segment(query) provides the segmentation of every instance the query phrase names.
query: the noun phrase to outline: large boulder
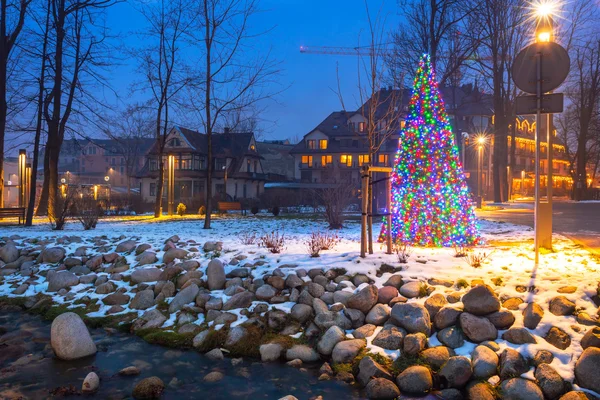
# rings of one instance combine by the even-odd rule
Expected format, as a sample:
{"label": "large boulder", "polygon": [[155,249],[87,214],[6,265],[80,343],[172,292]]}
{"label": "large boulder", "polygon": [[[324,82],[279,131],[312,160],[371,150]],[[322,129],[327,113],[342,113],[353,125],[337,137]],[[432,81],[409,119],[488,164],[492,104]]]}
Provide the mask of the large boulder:
{"label": "large boulder", "polygon": [[400,396],[400,392],[397,386],[391,381],[385,378],[374,378],[367,384],[366,389],[366,394],[369,399],[376,400],[391,400],[396,398]]}
{"label": "large boulder", "polygon": [[580,344],[583,349],[587,349],[589,347],[596,347],[600,348],[600,327],[594,327],[590,329],[586,332],[586,333],[581,340]]}
{"label": "large boulder", "polygon": [[492,376],[497,374],[497,370],[499,361],[499,358],[495,352],[488,347],[483,345],[479,345],[473,351],[472,355],[473,377],[480,379],[487,379]]}
{"label": "large boulder", "polygon": [[181,290],[177,294],[174,298],[169,305],[169,312],[172,313],[176,312],[182,309],[186,304],[193,303],[195,299],[199,292],[199,288],[196,284],[192,283],[192,284]]}
{"label": "large boulder", "polygon": [[466,337],[472,342],[479,343],[488,340],[497,340],[497,329],[489,320],[483,317],[479,317],[466,312],[463,312],[459,318],[461,327]]}
{"label": "large boulder", "polygon": [[60,262],[65,256],[66,252],[64,248],[60,247],[46,247],[42,252],[40,256],[42,263],[46,263],[53,264]]}
{"label": "large boulder", "polygon": [[367,285],[361,290],[357,293],[353,294],[348,300],[346,304],[348,308],[357,309],[366,314],[370,311],[373,306],[377,303],[378,295],[378,288],[374,285]]}
{"label": "large boulder", "polygon": [[444,379],[449,387],[457,388],[461,388],[468,382],[471,377],[473,372],[471,362],[468,358],[460,356],[449,357],[447,362],[442,367],[439,372],[439,376]]}
{"label": "large boulder", "polygon": [[292,360],[299,359],[304,362],[317,362],[320,358],[319,354],[311,347],[307,345],[297,344],[288,349],[286,353],[286,359],[290,361]]}
{"label": "large boulder", "polygon": [[600,365],[600,348],[594,347],[588,347],[583,352],[575,364],[575,375],[578,383],[581,387],[592,390],[600,394],[600,381],[599,377]]}
{"label": "large boulder", "polygon": [[428,311],[433,322],[438,312],[448,303],[445,296],[440,293],[437,293],[428,298],[427,299],[424,304],[425,307]]}
{"label": "large boulder", "polygon": [[79,279],[76,275],[69,271],[59,271],[57,272],[53,271],[47,275],[48,285],[47,292],[56,292],[63,288],[67,289],[78,284],[79,284]]}
{"label": "large boulder", "polygon": [[431,373],[429,369],[423,366],[415,365],[407,368],[396,377],[396,382],[401,392],[404,392],[418,395],[423,394],[430,390],[433,386],[433,382]]}
{"label": "large boulder", "polygon": [[391,322],[396,325],[404,328],[407,332],[412,333],[422,332],[428,336],[431,334],[431,322],[429,313],[425,307],[416,303],[398,303],[393,306],[391,313]]}
{"label": "large boulder", "polygon": [[133,391],[132,395],[134,399],[159,399],[164,391],[165,386],[162,380],[155,376],[143,379],[135,385]]}
{"label": "large boulder", "polygon": [[208,286],[210,290],[222,290],[225,286],[226,280],[226,276],[223,264],[221,260],[217,259],[212,259],[209,263],[206,270]]}
{"label": "large boulder", "polygon": [[345,332],[337,326],[331,326],[323,335],[319,341],[317,345],[317,349],[321,354],[326,355],[331,355],[335,346],[340,342],[344,340],[345,336]]}
{"label": "large boulder", "polygon": [[502,379],[507,379],[511,377],[518,376],[528,371],[529,367],[527,362],[525,358],[517,351],[511,348],[506,348],[501,354],[500,358],[500,362],[499,375]]}
{"label": "large boulder", "polygon": [[358,381],[361,385],[366,386],[372,378],[383,378],[387,379],[391,381],[393,379],[390,373],[378,363],[369,356],[364,356],[359,363],[359,372],[357,376]]}
{"label": "large boulder", "polygon": [[549,309],[552,314],[559,316],[566,316],[571,315],[575,312],[576,306],[575,304],[564,296],[558,296],[551,299],[549,305]]}
{"label": "large boulder", "polygon": [[332,354],[332,358],[335,363],[345,363],[352,362],[362,349],[366,347],[366,341],[362,339],[353,339],[340,342],[334,347]]}
{"label": "large boulder", "polygon": [[225,302],[222,309],[226,311],[229,310],[249,307],[254,299],[254,295],[248,291],[244,291],[235,294]]}
{"label": "large boulder", "polygon": [[130,304],[130,308],[135,309],[144,310],[149,308],[154,305],[154,293],[152,289],[148,289],[137,292]]}
{"label": "large boulder", "polygon": [[387,350],[395,350],[402,349],[404,344],[404,339],[407,335],[407,333],[404,329],[397,327],[388,325],[381,330],[372,341],[372,344]]}
{"label": "large boulder", "polygon": [[160,276],[162,272],[159,268],[151,267],[149,268],[138,268],[134,270],[131,274],[131,283],[136,284],[146,282],[154,282],[158,281]]}
{"label": "large boulder", "polygon": [[446,328],[450,326],[456,325],[460,316],[463,311],[460,309],[449,307],[444,307],[436,313],[433,323],[434,322],[435,327],[439,330]]}
{"label": "large boulder", "polygon": [[389,319],[390,313],[390,307],[386,305],[382,304],[376,304],[368,313],[365,318],[365,322],[369,324],[378,325],[383,325]]}
{"label": "large boulder", "polygon": [[4,246],[0,247],[0,260],[4,261],[6,264],[11,263],[15,261],[19,258],[19,252],[16,246],[13,241],[8,241]]}
{"label": "large boulder", "polygon": [[95,354],[97,349],[86,326],[80,317],[76,313],[68,312],[60,315],[53,320],[51,327],[51,345],[57,357],[64,360],[72,360],[81,358]]}
{"label": "large boulder", "polygon": [[170,248],[164,253],[163,258],[163,262],[164,264],[168,264],[175,260],[176,259],[183,259],[187,256],[188,252],[187,250],[178,248]]}
{"label": "large boulder", "polygon": [[444,346],[435,346],[437,347],[428,348],[421,352],[420,357],[423,361],[434,369],[440,369],[449,359],[455,355],[454,350],[451,349]]}
{"label": "large boulder", "polygon": [[473,288],[462,297],[462,301],[464,305],[464,311],[474,315],[481,316],[492,313],[500,309],[500,302],[498,298],[490,287],[486,285],[480,285]]}
{"label": "large boulder", "polygon": [[118,244],[115,251],[118,253],[127,253],[132,251],[136,248],[137,244],[138,243],[134,240],[128,240],[122,242]]}
{"label": "large boulder", "polygon": [[520,378],[513,378],[502,382],[500,388],[504,400],[543,400],[544,396],[541,390],[534,382]]}
{"label": "large boulder", "polygon": [[547,364],[543,363],[535,369],[535,377],[541,390],[546,398],[551,399],[557,399],[565,392],[565,385],[562,378],[554,368]]}
{"label": "large boulder", "polygon": [[544,314],[543,308],[536,303],[528,303],[524,309],[522,313],[523,317],[523,323],[525,327],[532,330],[536,329]]}

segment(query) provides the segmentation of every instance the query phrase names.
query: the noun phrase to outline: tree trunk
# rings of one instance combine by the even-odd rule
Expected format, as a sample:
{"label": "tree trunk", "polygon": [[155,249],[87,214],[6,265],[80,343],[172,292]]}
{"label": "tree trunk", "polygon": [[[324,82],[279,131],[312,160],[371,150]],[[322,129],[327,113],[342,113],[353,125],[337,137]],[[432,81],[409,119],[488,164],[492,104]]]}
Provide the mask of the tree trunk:
{"label": "tree trunk", "polygon": [[577,153],[576,174],[574,196],[574,200],[579,201],[584,200],[587,187],[586,154],[587,129],[582,128],[578,142]]}
{"label": "tree trunk", "polygon": [[48,181],[47,177],[49,174],[48,153],[47,148],[44,153],[44,179],[42,185],[42,190],[40,196],[38,207],[36,210],[36,216],[40,216],[47,215],[48,209]]}
{"label": "tree trunk", "polygon": [[163,151],[161,149],[158,162],[159,171],[159,175],[157,183],[155,204],[154,215],[155,218],[159,218],[162,214],[161,210],[162,206],[162,202],[164,186],[164,161],[162,155]]}
{"label": "tree trunk", "polygon": [[205,37],[206,57],[205,55],[206,69],[205,108],[206,120],[207,150],[207,177],[206,200],[206,211],[203,229],[211,229],[212,198],[212,181],[213,165],[212,142],[212,130],[211,101],[211,85],[212,81],[211,60],[211,49],[212,45],[211,38],[211,27],[208,10],[208,2],[204,0],[205,21],[206,19],[205,30]]}

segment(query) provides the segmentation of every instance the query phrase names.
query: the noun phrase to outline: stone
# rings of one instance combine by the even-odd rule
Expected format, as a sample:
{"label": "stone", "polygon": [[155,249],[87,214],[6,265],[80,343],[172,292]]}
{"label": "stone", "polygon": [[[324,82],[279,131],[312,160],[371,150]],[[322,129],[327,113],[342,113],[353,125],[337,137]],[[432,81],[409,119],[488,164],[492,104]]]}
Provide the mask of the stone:
{"label": "stone", "polygon": [[507,341],[513,344],[536,344],[537,342],[535,338],[526,328],[511,328],[502,334],[502,338]]}
{"label": "stone", "polygon": [[407,368],[396,377],[396,382],[401,392],[404,393],[404,392],[417,395],[424,394],[433,387],[433,382],[430,370],[423,366],[415,365]]}
{"label": "stone", "polygon": [[276,289],[271,286],[267,284],[264,284],[257,289],[255,294],[258,300],[262,300],[267,301],[274,297],[277,293]]}
{"label": "stone", "polygon": [[430,365],[434,369],[438,369],[442,367],[449,359],[449,358],[454,356],[455,354],[453,350],[444,346],[437,346],[430,348],[426,349],[421,352],[420,356],[426,364]]}
{"label": "stone", "polygon": [[437,293],[427,299],[424,304],[425,307],[428,311],[432,320],[434,320],[437,314],[444,306],[448,304],[448,302],[445,297],[441,293]]}
{"label": "stone", "polygon": [[168,264],[172,262],[176,259],[183,259],[187,256],[188,252],[187,250],[178,248],[170,248],[164,253],[163,258],[163,262],[164,264]]}
{"label": "stone", "polygon": [[457,388],[461,388],[468,382],[471,377],[473,372],[470,360],[468,358],[460,356],[454,356],[449,358],[447,362],[442,367],[439,372],[439,376],[444,379],[449,387]]}
{"label": "stone", "polygon": [[103,298],[102,301],[104,304],[113,306],[116,305],[124,305],[130,302],[130,296],[120,292],[115,292]]}
{"label": "stone", "polygon": [[480,345],[473,350],[472,357],[473,377],[480,379],[487,379],[492,376],[497,374],[497,370],[499,362],[499,358],[495,352],[486,346]]}
{"label": "stone", "polygon": [[272,329],[276,330],[280,330],[284,328],[287,321],[287,315],[284,311],[278,310],[272,310],[267,313],[267,320],[268,326]]}
{"label": "stone", "polygon": [[559,400],[589,400],[587,396],[586,396],[584,392],[572,391],[571,391],[561,396]]}
{"label": "stone", "polygon": [[309,282],[306,286],[306,289],[312,297],[317,298],[321,297],[325,292],[325,290],[323,286],[319,284],[313,282]]}
{"label": "stone", "polygon": [[376,378],[384,378],[391,381],[393,379],[390,373],[378,363],[369,356],[366,356],[361,359],[358,366],[359,372],[357,376],[359,383],[363,386],[367,385],[371,379]]}
{"label": "stone", "polygon": [[508,379],[512,377],[519,376],[524,373],[528,371],[529,368],[526,359],[517,351],[511,348],[507,348],[500,354],[500,362],[499,375],[501,379]]}
{"label": "stone", "polygon": [[571,339],[569,335],[563,330],[557,327],[552,326],[544,338],[547,342],[560,349],[563,350],[567,349],[571,343]]}
{"label": "stone", "polygon": [[354,338],[363,339],[365,339],[373,335],[376,328],[376,326],[371,324],[366,324],[354,330],[353,333]]}
{"label": "stone", "polygon": [[[312,304],[312,308],[316,314],[327,312],[329,309],[328,305],[322,300],[319,298],[314,298]],[[331,310],[334,311],[340,311],[338,310]]]}
{"label": "stone", "polygon": [[438,311],[435,316],[434,320],[434,324],[437,329],[440,330],[448,327],[457,324],[459,317],[463,310],[451,307],[444,307]]}
{"label": "stone", "polygon": [[204,354],[209,359],[213,361],[219,361],[224,359],[224,357],[223,353],[220,348],[215,348]]}
{"label": "stone", "polygon": [[369,399],[386,400],[391,400],[396,398],[400,396],[400,392],[397,386],[391,381],[385,378],[373,378],[366,386],[366,394]]}
{"label": "stone", "polygon": [[424,283],[422,282],[417,281],[413,281],[404,284],[400,287],[399,292],[401,295],[407,298],[415,298],[420,297]]}
{"label": "stone", "polygon": [[423,350],[424,350],[427,344],[427,337],[422,333],[415,333],[413,334],[407,334],[404,338],[403,346],[404,354],[411,356],[415,356],[419,354]]}
{"label": "stone", "polygon": [[290,288],[296,288],[301,287],[304,283],[304,281],[296,274],[290,274],[286,277],[285,281],[285,285]]}
{"label": "stone", "polygon": [[191,285],[182,290],[177,293],[169,305],[169,313],[173,313],[178,311],[182,309],[186,305],[195,302],[195,299],[199,292],[199,289],[197,285],[192,283]]}
{"label": "stone", "polygon": [[209,290],[220,290],[224,288],[226,281],[226,276],[223,264],[221,260],[215,258],[210,261],[207,267],[206,272],[207,278],[207,282]]}
{"label": "stone", "polygon": [[515,321],[515,317],[511,311],[505,310],[501,310],[485,316],[498,330],[504,330],[509,329],[513,325]]}
{"label": "stone", "polygon": [[572,315],[575,311],[576,305],[564,296],[557,296],[550,300],[549,307],[550,312],[555,315],[560,316],[565,316]]}
{"label": "stone", "polygon": [[525,327],[531,330],[536,329],[544,314],[543,308],[536,303],[529,303],[525,308],[522,313],[523,317],[523,323]]}
{"label": "stone", "polygon": [[98,294],[103,294],[105,295],[113,292],[117,289],[113,282],[109,281],[106,282],[97,286],[95,292]]}
{"label": "stone", "polygon": [[82,392],[85,393],[92,393],[97,391],[99,387],[100,381],[99,377],[98,376],[95,372],[90,372],[85,378],[82,385]]}
{"label": "stone", "polygon": [[588,347],[583,352],[575,364],[575,376],[579,385],[584,388],[592,390],[600,394],[600,379],[598,379],[598,374],[600,370],[600,348],[594,347]]}
{"label": "stone", "polygon": [[402,277],[399,275],[393,275],[382,285],[386,287],[391,286],[397,289],[399,289],[404,283]]}
{"label": "stone", "polygon": [[212,372],[211,372],[205,376],[204,375],[203,381],[209,383],[215,383],[221,381],[225,376],[222,372],[218,371],[214,371]]}
{"label": "stone", "polygon": [[429,285],[438,286],[443,286],[448,288],[452,287],[454,283],[452,280],[448,280],[437,278],[429,278],[428,281],[427,281]]}
{"label": "stone", "polygon": [[500,389],[503,395],[503,399],[508,400],[543,400],[544,398],[542,391],[536,384],[528,380],[520,378],[514,378],[501,382]]}
{"label": "stone", "polygon": [[140,370],[138,367],[134,366],[130,366],[122,369],[118,372],[119,375],[126,376],[130,376],[139,375],[141,371]]}
{"label": "stone", "polygon": [[356,329],[364,324],[365,316],[360,310],[353,309],[349,308],[346,308],[343,313],[346,318],[350,321],[351,325],[351,327]]}
{"label": "stone", "polygon": [[80,317],[76,314],[72,312],[66,312],[56,317],[52,323],[51,328],[51,345],[57,357],[64,360],[72,360],[81,358],[95,354],[97,349],[86,326]]}
{"label": "stone", "polygon": [[315,317],[314,322],[319,328],[323,329],[327,329],[332,326],[336,325],[345,330],[351,329],[353,325],[351,321],[346,317],[343,311],[334,312],[332,311],[328,311],[326,312],[317,314]]}
{"label": "stone", "polygon": [[344,340],[345,336],[345,332],[337,326],[331,326],[323,335],[317,344],[317,349],[320,354],[327,355],[331,355],[335,346],[340,342]]}
{"label": "stone", "polygon": [[360,310],[363,314],[367,314],[371,309],[377,302],[378,296],[378,288],[374,285],[366,285],[363,289],[349,297],[347,303],[347,307],[350,308]]}
{"label": "stone", "polygon": [[204,243],[203,247],[203,251],[205,252],[218,251],[222,251],[223,243],[224,242],[216,241],[208,241]]}
{"label": "stone", "polygon": [[46,247],[40,255],[41,261],[42,263],[55,264],[61,261],[65,256],[66,252],[64,248],[60,247]]}
{"label": "stone", "polygon": [[135,309],[144,310],[149,308],[154,305],[154,293],[151,289],[148,289],[137,292],[130,304],[130,308]]}
{"label": "stone", "polygon": [[226,311],[234,309],[250,307],[254,299],[254,295],[248,291],[244,291],[235,294],[224,303],[222,309]]}
{"label": "stone", "polygon": [[474,400],[495,400],[496,396],[494,391],[490,384],[486,382],[473,382],[466,386],[468,387],[466,389],[467,398]]}
{"label": "stone", "polygon": [[454,326],[450,326],[441,330],[437,332],[437,337],[440,342],[446,346],[450,348],[455,349],[463,346],[465,337],[462,332],[458,327]]}
{"label": "stone", "polygon": [[544,350],[538,350],[535,355],[533,359],[533,365],[537,367],[539,365],[543,363],[549,364],[553,362],[554,356],[550,351]]}
{"label": "stone", "polygon": [[308,321],[312,317],[313,313],[313,307],[303,304],[296,304],[292,307],[290,315],[293,319],[301,323]]}
{"label": "stone", "polygon": [[76,275],[69,271],[60,271],[56,272],[52,271],[53,273],[49,272],[47,276],[48,284],[47,292],[56,292],[62,289],[67,289],[71,287],[79,284],[79,279]]}
{"label": "stone", "polygon": [[515,297],[514,298],[510,298],[506,300],[502,303],[502,306],[507,309],[513,311],[515,311],[519,309],[519,305],[523,303],[523,299]]}
{"label": "stone", "polygon": [[137,266],[141,266],[156,263],[158,260],[157,256],[156,258],[156,253],[149,251],[145,251],[137,256],[136,255]]}
{"label": "stone", "polygon": [[299,359],[303,362],[314,362],[319,361],[320,357],[318,353],[311,347],[307,345],[297,344],[291,347],[291,348],[287,350],[286,355],[286,359],[291,361],[292,360]]}
{"label": "stone", "polygon": [[394,350],[403,349],[404,339],[407,333],[404,329],[393,326],[387,326],[382,329],[376,336],[372,341],[372,344],[387,350]]}
{"label": "stone", "polygon": [[595,327],[590,329],[589,329],[583,337],[580,342],[581,346],[584,350],[588,348],[589,347],[596,347],[600,348],[600,327]]}
{"label": "stone", "polygon": [[461,298],[464,306],[464,311],[477,316],[481,316],[495,312],[500,309],[500,302],[498,298],[490,287],[486,285],[479,285],[470,290]]}
{"label": "stone", "polygon": [[157,282],[162,272],[159,268],[151,267],[149,268],[136,268],[131,274],[131,281],[133,284],[137,284],[145,282]]}
{"label": "stone", "polygon": [[466,337],[471,341],[476,343],[480,343],[487,340],[496,340],[497,336],[497,330],[489,320],[483,317],[479,317],[465,312],[461,314],[459,319],[461,328]]}
{"label": "stone", "polygon": [[261,360],[264,362],[269,362],[276,361],[280,359],[283,348],[280,344],[272,343],[267,343],[269,344],[264,344],[259,347],[259,351],[261,356]]}
{"label": "stone", "polygon": [[16,261],[19,257],[19,252],[16,246],[13,241],[8,241],[4,246],[0,247],[0,260],[4,261],[4,263],[11,263]]}
{"label": "stone", "polygon": [[159,399],[164,391],[165,386],[162,380],[155,376],[143,379],[135,385],[133,391],[132,395],[134,399]]}
{"label": "stone", "polygon": [[345,363],[352,362],[361,350],[366,347],[366,341],[362,339],[353,339],[349,340],[343,341],[335,345],[332,354],[332,358],[335,363]]}
{"label": "stone", "polygon": [[390,316],[391,309],[389,306],[382,304],[376,304],[367,314],[364,321],[368,324],[371,324],[379,326],[386,323]]}
{"label": "stone", "polygon": [[431,323],[429,314],[426,308],[420,304],[412,303],[398,303],[393,306],[391,313],[391,322],[396,325],[405,329],[409,333],[414,333],[421,332],[428,336],[431,334]]}
{"label": "stone", "polygon": [[230,329],[227,335],[224,346],[227,348],[234,346],[244,339],[247,335],[247,331],[245,327],[241,326],[237,326]]}
{"label": "stone", "polygon": [[564,393],[565,389],[564,381],[554,368],[547,364],[540,364],[536,369],[534,375],[541,390],[546,398],[551,399],[557,399]]}
{"label": "stone", "polygon": [[393,286],[383,286],[382,288],[378,289],[378,298],[377,302],[383,304],[389,304],[390,301],[394,298],[398,296],[398,290]]}
{"label": "stone", "polygon": [[136,246],[137,246],[137,242],[133,240],[128,240],[122,242],[118,244],[115,251],[118,253],[126,253],[133,251]]}

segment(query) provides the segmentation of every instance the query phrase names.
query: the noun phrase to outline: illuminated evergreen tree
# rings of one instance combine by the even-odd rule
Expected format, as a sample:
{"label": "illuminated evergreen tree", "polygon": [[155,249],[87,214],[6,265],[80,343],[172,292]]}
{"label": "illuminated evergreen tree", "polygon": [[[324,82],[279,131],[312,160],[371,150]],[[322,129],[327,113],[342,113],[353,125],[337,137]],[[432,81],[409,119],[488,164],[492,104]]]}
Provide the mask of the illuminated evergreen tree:
{"label": "illuminated evergreen tree", "polygon": [[[468,245],[477,243],[479,238],[474,211],[457,149],[449,121],[428,54],[424,55],[420,62],[415,79],[405,126],[401,133],[392,176],[392,235],[394,241],[421,246],[445,246]],[[385,222],[379,239],[384,239],[386,230]]]}

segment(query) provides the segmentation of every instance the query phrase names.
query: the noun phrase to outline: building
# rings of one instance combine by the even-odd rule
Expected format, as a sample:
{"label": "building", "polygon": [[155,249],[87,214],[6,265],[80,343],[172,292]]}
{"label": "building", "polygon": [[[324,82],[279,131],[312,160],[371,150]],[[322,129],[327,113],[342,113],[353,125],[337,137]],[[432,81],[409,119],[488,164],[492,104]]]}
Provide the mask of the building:
{"label": "building", "polygon": [[4,160],[4,194],[3,192],[4,207],[18,207],[19,198],[19,194],[18,157],[5,157]]}
{"label": "building", "polygon": [[[264,184],[267,177],[263,170],[262,159],[257,150],[257,143],[253,133],[232,133],[227,130],[223,133],[213,133],[212,137],[213,167],[212,192],[217,198],[230,200],[257,199],[264,190]],[[166,169],[168,155],[174,155],[174,195],[176,204],[181,202],[194,209],[204,203],[207,180],[207,135],[181,127],[175,126],[170,131],[166,139],[166,145],[163,156],[165,160]],[[159,162],[156,143],[147,154],[145,166],[139,175],[141,179],[140,192],[145,203],[153,202],[156,196]],[[167,197],[167,176],[165,172],[165,185],[162,196]]]}
{"label": "building", "polygon": [[295,157],[290,153],[294,146],[287,140],[268,140],[266,141],[260,141],[256,143],[258,153],[263,157],[261,161],[264,172],[267,174],[269,181],[281,182],[294,180],[295,170]]}

